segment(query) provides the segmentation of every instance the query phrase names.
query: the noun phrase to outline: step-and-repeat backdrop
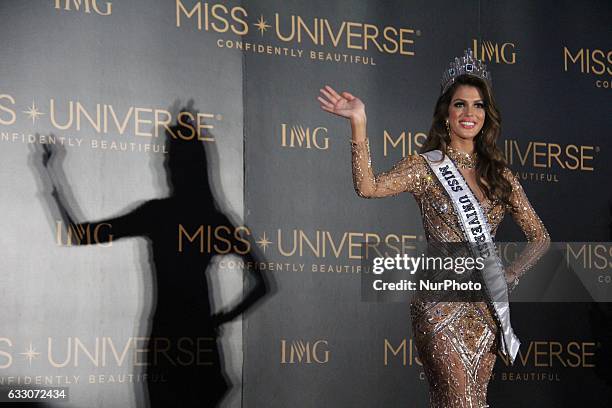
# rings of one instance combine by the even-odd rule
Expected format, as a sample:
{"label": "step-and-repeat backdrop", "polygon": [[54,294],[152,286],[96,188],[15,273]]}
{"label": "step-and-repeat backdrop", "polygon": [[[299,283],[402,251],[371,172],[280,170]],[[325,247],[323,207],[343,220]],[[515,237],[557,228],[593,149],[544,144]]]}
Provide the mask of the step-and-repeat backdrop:
{"label": "step-and-repeat backdrop", "polygon": [[[321,110],[316,98],[324,84],[357,95],[366,105],[373,166],[380,172],[421,147],[430,126],[441,74],[451,59],[470,46],[492,73],[495,96],[504,118],[500,147],[554,241],[590,241],[575,256],[605,290],[611,284],[612,196],[610,187],[612,148],[609,138],[612,59],[609,2],[369,1],[331,1],[59,0],[27,1],[5,0],[0,3],[0,152],[1,229],[0,306],[0,388],[67,387],[70,407],[109,407],[190,405],[240,407],[426,407],[428,386],[411,335],[408,304],[362,302],[360,244],[366,240],[399,247],[424,241],[419,209],[409,194],[374,200],[361,199],[353,191],[350,158],[350,126],[347,120]],[[496,407],[537,406],[607,406],[612,398],[610,308],[606,303],[513,304],[513,325],[523,344],[514,366],[499,355],[489,389],[489,402]],[[523,240],[522,233],[507,216],[496,237],[501,241]]]}

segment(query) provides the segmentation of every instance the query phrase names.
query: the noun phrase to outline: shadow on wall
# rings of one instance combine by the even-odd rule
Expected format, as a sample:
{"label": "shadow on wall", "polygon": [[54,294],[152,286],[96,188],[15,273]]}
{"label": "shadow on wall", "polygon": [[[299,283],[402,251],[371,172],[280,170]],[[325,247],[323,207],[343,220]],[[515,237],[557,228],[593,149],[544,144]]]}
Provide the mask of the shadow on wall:
{"label": "shadow on wall", "polygon": [[[234,306],[216,314],[212,314],[212,287],[205,273],[217,251],[242,257],[244,261],[261,262],[263,258],[247,228],[234,225],[228,216],[216,205],[209,178],[211,163],[218,163],[215,143],[204,144],[196,138],[178,137],[180,131],[184,137],[193,134],[193,124],[188,121],[190,115],[184,114],[181,121],[166,129],[164,169],[152,169],[164,175],[170,191],[167,197],[146,201],[115,217],[96,221],[84,221],[63,170],[64,150],[52,145],[38,146],[31,156],[31,163],[41,178],[44,196],[53,216],[59,216],[71,230],[74,244],[86,245],[93,243],[86,234],[102,224],[108,227],[99,229],[95,244],[131,237],[144,237],[147,242],[147,263],[153,275],[153,308],[150,316],[142,316],[140,324],[147,326],[149,339],[147,358],[147,373],[148,399],[152,407],[189,406],[209,407],[218,405],[232,387],[223,365],[218,329],[224,323],[252,310],[264,297],[272,295],[275,290],[273,280],[256,269],[245,268],[241,298]],[[186,106],[179,110],[177,101],[170,110],[177,119],[182,112],[188,112],[196,118],[192,100]],[[137,406],[147,405],[138,399]]]}

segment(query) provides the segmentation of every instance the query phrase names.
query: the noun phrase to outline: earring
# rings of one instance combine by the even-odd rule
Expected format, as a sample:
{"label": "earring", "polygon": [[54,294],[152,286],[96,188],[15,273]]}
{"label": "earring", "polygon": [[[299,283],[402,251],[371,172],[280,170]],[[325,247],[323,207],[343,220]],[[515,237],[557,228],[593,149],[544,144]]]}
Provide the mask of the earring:
{"label": "earring", "polygon": [[447,132],[449,140],[450,140],[451,136],[451,131],[448,119],[445,122]]}

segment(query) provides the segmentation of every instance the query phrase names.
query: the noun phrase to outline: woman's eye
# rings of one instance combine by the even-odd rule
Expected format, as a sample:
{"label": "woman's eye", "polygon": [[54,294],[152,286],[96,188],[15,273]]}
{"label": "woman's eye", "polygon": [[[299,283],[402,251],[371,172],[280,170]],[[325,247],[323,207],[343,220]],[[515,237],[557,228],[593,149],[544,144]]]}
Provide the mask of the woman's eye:
{"label": "woman's eye", "polygon": [[484,108],[484,104],[482,103],[477,103],[474,105],[478,108]]}
{"label": "woman's eye", "polygon": [[458,108],[463,107],[464,103],[463,105],[463,102],[457,102],[453,105]]}

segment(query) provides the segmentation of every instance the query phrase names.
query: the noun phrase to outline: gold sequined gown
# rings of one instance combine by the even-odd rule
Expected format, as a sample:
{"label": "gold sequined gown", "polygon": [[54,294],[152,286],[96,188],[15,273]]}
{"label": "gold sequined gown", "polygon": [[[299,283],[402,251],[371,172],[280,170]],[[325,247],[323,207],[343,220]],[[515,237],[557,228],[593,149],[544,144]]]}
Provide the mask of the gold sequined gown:
{"label": "gold sequined gown", "polygon": [[[410,311],[414,340],[428,381],[431,408],[479,408],[488,407],[486,400],[487,386],[491,376],[498,348],[498,328],[493,312],[485,302],[432,302],[417,298],[410,302]],[[464,242],[465,238],[460,228],[459,221],[449,197],[423,157],[416,155],[405,157],[388,171],[375,175],[371,165],[368,139],[364,142],[352,143],[352,169],[355,189],[360,197],[373,198],[396,195],[403,192],[411,192],[420,207],[424,229],[428,242]],[[546,229],[530,204],[519,182],[507,168],[504,174],[512,184],[511,202],[517,210],[513,210],[500,202],[486,200],[481,203],[493,237],[506,212],[510,212],[529,242],[541,242],[547,245],[550,240]],[[518,263],[516,271],[522,273],[532,265],[541,254],[536,250],[522,256]],[[449,149],[449,157],[456,162],[464,153]]]}

